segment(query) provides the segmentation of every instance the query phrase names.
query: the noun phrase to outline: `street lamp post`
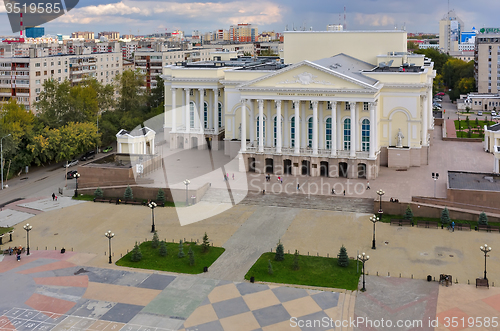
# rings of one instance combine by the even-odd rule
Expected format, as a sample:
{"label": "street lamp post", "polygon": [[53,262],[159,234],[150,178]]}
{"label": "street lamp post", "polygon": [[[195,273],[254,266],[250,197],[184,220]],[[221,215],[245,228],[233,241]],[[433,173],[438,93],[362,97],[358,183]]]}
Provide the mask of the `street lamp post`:
{"label": "street lamp post", "polygon": [[434,196],[436,199],[436,183],[439,177],[439,173],[432,173],[432,177],[434,180]]}
{"label": "street lamp post", "polygon": [[76,185],[75,194],[74,193],[75,198],[78,197],[78,179],[80,176],[80,174],[79,173],[76,173],[75,172],[74,177],[76,181]]}
{"label": "street lamp post", "polygon": [[378,210],[379,217],[379,221],[382,217],[383,212],[382,207],[382,197],[385,193],[386,192],[381,189],[380,188],[377,192],[376,191],[377,195],[379,195],[379,212]]}
{"label": "street lamp post", "polygon": [[483,246],[485,247],[481,246],[480,249],[484,254],[485,261],[484,274],[484,279],[488,280],[487,279],[487,272],[486,267],[487,255],[492,249],[491,247],[486,244]]}
{"label": "street lamp post", "polygon": [[32,227],[28,222],[27,224],[22,227],[26,230],[27,236],[27,251],[26,249],[27,254],[25,255],[30,255],[30,246],[29,237],[29,233],[32,229]]}
{"label": "street lamp post", "polygon": [[109,264],[113,263],[112,262],[111,245],[111,240],[114,236],[114,232],[113,234],[109,229],[109,231],[105,233],[105,238],[106,236],[109,240]]}
{"label": "street lamp post", "polygon": [[154,214],[154,210],[157,206],[158,205],[154,202],[150,202],[148,205],[149,208],[151,208],[152,214],[152,227],[151,232],[154,233],[155,231]]}
{"label": "street lamp post", "polygon": [[364,292],[366,291],[365,284],[365,262],[369,260],[369,256],[365,255],[364,251],[362,254],[358,255],[357,259],[362,262],[362,270],[363,278],[362,283],[363,285],[361,291]]}
{"label": "street lamp post", "polygon": [[376,245],[375,232],[376,228],[375,227],[376,221],[377,223],[380,219],[376,215],[372,215],[370,218],[370,220],[373,224],[373,234],[372,249],[376,249]]}
{"label": "street lamp post", "polygon": [[185,184],[186,188],[186,206],[189,206],[188,193],[188,186],[190,183],[190,182],[187,178],[183,183]]}
{"label": "street lamp post", "polygon": [[3,139],[8,137],[12,135],[10,134],[8,134],[0,139],[0,151],[1,173],[1,190],[5,189],[4,188],[3,179],[3,172],[4,174],[3,167]]}

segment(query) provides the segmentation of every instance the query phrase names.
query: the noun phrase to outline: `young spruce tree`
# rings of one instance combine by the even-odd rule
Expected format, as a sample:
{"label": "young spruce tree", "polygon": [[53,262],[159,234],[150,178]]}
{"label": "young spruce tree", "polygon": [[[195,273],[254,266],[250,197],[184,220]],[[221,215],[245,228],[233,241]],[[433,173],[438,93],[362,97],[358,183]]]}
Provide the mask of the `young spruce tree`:
{"label": "young spruce tree", "polygon": [[132,249],[131,261],[133,262],[137,262],[141,260],[142,258],[142,253],[136,241],[133,251]]}
{"label": "young spruce tree", "polygon": [[151,247],[154,249],[156,249],[159,245],[160,244],[158,236],[156,230],[153,235],[153,237],[151,243]]}
{"label": "young spruce tree", "polygon": [[481,212],[479,216],[478,225],[488,225],[488,220],[487,215],[483,212]]}
{"label": "young spruce tree", "polygon": [[272,265],[270,260],[268,260],[268,274],[272,275],[273,274],[273,270]]}
{"label": "young spruce tree", "polygon": [[405,215],[405,219],[412,221],[413,221],[413,213],[411,208],[409,204],[406,209]]}
{"label": "young spruce tree", "polygon": [[445,207],[442,212],[441,215],[441,223],[444,225],[448,225],[451,221],[447,207]]}
{"label": "young spruce tree", "polygon": [[203,237],[202,245],[202,252],[204,253],[208,252],[210,248],[209,239],[207,234],[206,231]]}
{"label": "young spruce tree", "polygon": [[124,195],[124,199],[127,200],[132,200],[133,198],[133,194],[132,189],[129,184],[125,190]]}
{"label": "young spruce tree", "polygon": [[337,257],[338,257],[338,265],[342,267],[347,267],[349,264],[349,260],[347,252],[343,244],[340,249],[340,251]]}
{"label": "young spruce tree", "polygon": [[168,254],[167,247],[165,241],[161,241],[159,245],[159,255],[163,257],[167,255]]}
{"label": "young spruce tree", "polygon": [[179,251],[178,256],[179,258],[183,258],[185,256],[183,248],[183,242],[181,238],[179,245]]}
{"label": "young spruce tree", "polygon": [[284,259],[284,249],[283,244],[279,241],[277,245],[275,257],[275,261],[283,261]]}

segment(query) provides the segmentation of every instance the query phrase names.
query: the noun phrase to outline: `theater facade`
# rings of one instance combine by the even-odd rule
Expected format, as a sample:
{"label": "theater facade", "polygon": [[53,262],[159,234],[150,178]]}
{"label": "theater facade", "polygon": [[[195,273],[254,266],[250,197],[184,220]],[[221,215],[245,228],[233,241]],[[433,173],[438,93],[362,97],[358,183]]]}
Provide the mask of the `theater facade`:
{"label": "theater facade", "polygon": [[433,127],[432,104],[432,81],[435,76],[432,62],[422,55],[406,53],[406,33],[401,31],[372,31],[348,33],[350,32],[295,32],[285,33],[285,48],[281,59],[239,59],[179,64],[165,67],[163,74],[165,82],[165,138],[173,149],[210,148],[214,149],[224,148],[225,154],[239,157],[241,171],[281,174],[372,179],[377,177],[381,166],[402,169],[427,164]]}

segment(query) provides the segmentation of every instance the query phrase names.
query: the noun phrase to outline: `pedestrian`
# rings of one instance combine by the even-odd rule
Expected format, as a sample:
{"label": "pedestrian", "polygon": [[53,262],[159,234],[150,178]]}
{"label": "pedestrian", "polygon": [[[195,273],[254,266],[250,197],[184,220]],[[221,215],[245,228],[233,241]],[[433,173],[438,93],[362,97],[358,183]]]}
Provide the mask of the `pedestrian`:
{"label": "pedestrian", "polygon": [[300,190],[300,185],[301,184],[297,183],[297,190]]}
{"label": "pedestrian", "polygon": [[335,193],[335,192],[334,188],[332,188],[331,193],[333,196]]}
{"label": "pedestrian", "polygon": [[370,185],[369,181],[367,181],[367,185],[366,189],[369,190],[370,190]]}
{"label": "pedestrian", "polygon": [[232,178],[234,181],[235,177],[234,172],[232,175]]}
{"label": "pedestrian", "polygon": [[55,199],[55,193],[52,193],[52,198],[54,202]]}
{"label": "pedestrian", "polygon": [[453,233],[454,231],[455,222],[453,220],[451,224],[452,230]]}
{"label": "pedestrian", "polygon": [[280,181],[281,185],[283,183],[283,179],[281,177]]}
{"label": "pedestrian", "polygon": [[226,177],[226,179],[229,180],[229,174],[227,172]]}
{"label": "pedestrian", "polygon": [[280,182],[281,177],[279,175],[278,178],[278,182]]}
{"label": "pedestrian", "polygon": [[346,195],[346,191],[344,189],[343,193],[344,197]]}
{"label": "pedestrian", "polygon": [[21,259],[21,253],[19,249],[17,252],[17,261],[20,261]]}
{"label": "pedestrian", "polygon": [[58,199],[57,195],[55,195],[55,201],[59,200]]}

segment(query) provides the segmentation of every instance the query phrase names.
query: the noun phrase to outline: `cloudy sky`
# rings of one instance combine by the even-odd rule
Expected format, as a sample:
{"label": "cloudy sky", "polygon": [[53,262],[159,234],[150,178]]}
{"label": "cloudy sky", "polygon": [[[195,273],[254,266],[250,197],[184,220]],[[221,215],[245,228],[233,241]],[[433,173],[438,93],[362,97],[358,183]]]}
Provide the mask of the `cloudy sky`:
{"label": "cloudy sky", "polygon": [[[181,29],[189,36],[193,30],[212,31],[218,28],[228,28],[230,24],[243,23],[252,23],[259,26],[259,32],[270,30],[282,32],[287,24],[289,28],[303,26],[317,30],[325,30],[328,23],[336,24],[343,21],[344,4],[347,10],[347,30],[370,29],[392,29],[406,25],[407,32],[439,32],[439,19],[447,12],[448,0],[353,0],[349,1],[329,0],[253,0],[189,1],[179,0],[175,1],[153,0],[146,1],[136,0],[80,0],[76,8],[55,20],[44,25],[47,34],[69,34],[74,31],[118,31],[122,34],[145,34]],[[465,23],[465,29],[488,27],[499,27],[498,14],[500,10],[500,0],[450,0],[450,6]],[[0,35],[12,35],[10,26],[2,0],[0,0]]]}

